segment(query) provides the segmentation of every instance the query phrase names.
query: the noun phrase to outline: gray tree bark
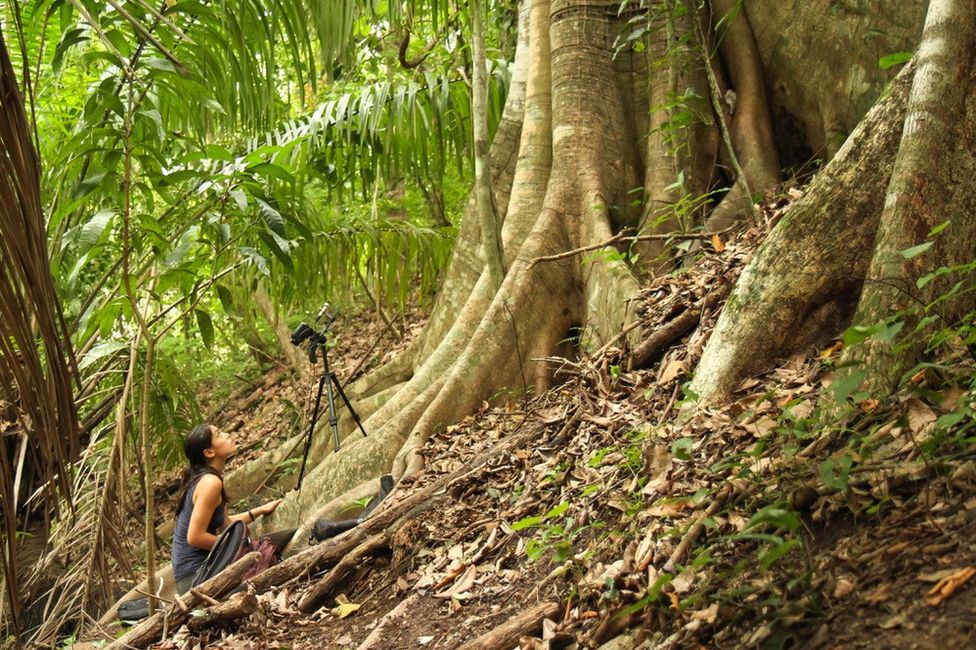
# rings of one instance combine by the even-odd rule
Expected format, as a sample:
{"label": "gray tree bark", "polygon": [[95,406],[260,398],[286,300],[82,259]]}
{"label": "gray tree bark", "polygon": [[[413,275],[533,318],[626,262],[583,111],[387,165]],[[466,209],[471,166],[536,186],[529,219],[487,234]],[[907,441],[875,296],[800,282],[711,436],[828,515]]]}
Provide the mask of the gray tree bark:
{"label": "gray tree bark", "polygon": [[[971,0],[932,0],[928,9],[900,143],[888,187],[864,287],[854,322],[867,326],[897,315],[910,330],[918,320],[919,307],[930,304],[948,288],[945,282],[931,282],[918,289],[918,279],[942,266],[948,267],[972,261],[974,254],[972,243],[976,221],[976,194],[970,184],[976,165],[976,101],[973,53],[976,42],[976,11]],[[871,337],[845,351],[844,360],[864,362],[867,372],[865,384],[868,391],[885,394],[895,387],[902,372],[914,364],[922,341],[915,342],[914,350],[898,351],[889,343]],[[944,326],[973,307],[973,299],[965,295],[937,307]],[[928,242],[931,247],[917,255],[905,252]],[[947,221],[949,226],[936,236],[932,231]]]}

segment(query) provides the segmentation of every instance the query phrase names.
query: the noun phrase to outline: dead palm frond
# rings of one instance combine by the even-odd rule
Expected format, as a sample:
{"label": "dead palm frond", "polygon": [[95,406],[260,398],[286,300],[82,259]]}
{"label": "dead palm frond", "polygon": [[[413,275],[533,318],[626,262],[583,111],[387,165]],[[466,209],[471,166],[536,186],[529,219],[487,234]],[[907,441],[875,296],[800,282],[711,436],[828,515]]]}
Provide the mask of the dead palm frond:
{"label": "dead palm frond", "polygon": [[0,457],[0,496],[2,500],[2,548],[0,552],[9,612],[4,618],[16,634],[21,616],[21,596],[17,588],[17,542],[19,525],[25,517],[24,498],[37,487],[44,498],[36,511],[46,513],[58,494],[70,510],[72,491],[67,467],[81,451],[71,385],[73,358],[50,271],[46,232],[39,187],[40,172],[30,125],[6,44],[0,33],[0,310],[0,430],[4,442]]}

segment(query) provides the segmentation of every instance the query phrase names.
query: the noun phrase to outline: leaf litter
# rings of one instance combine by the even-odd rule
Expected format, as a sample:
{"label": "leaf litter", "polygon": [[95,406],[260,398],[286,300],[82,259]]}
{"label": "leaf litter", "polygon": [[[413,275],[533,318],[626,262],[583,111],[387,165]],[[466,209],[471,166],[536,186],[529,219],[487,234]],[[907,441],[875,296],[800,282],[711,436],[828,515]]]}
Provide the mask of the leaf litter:
{"label": "leaf litter", "polygon": [[[374,559],[347,579],[343,594],[309,616],[296,613],[305,584],[292,584],[260,599],[260,612],[232,628],[212,628],[196,638],[180,631],[178,647],[455,648],[543,601],[559,601],[561,614],[520,639],[520,648],[725,648],[754,647],[865,648],[964,647],[974,633],[976,549],[970,542],[976,518],[976,452],[968,442],[943,455],[924,448],[940,434],[939,419],[972,406],[973,394],[961,389],[975,373],[971,362],[955,360],[954,376],[914,381],[890,402],[853,404],[844,434],[817,421],[817,404],[827,393],[840,343],[792,356],[770,372],[743,382],[725,407],[695,411],[685,408],[682,386],[712,331],[719,304],[703,309],[697,326],[660,349],[650,367],[632,368],[626,342],[560,368],[562,384],[528,403],[488,408],[432,436],[424,446],[425,473],[402,492],[421,490],[519,431],[532,431],[531,445],[510,448],[456,480],[392,536],[393,556]],[[639,312],[648,332],[706,301],[710,292],[733,281],[763,234],[757,228],[721,241],[685,274],[660,278],[644,290]]]}

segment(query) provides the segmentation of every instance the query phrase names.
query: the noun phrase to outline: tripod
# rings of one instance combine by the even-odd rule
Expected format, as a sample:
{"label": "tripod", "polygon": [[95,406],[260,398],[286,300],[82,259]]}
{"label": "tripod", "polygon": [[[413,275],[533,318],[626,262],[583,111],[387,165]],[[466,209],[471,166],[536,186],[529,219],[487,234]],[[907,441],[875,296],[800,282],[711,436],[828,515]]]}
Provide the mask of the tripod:
{"label": "tripod", "polygon": [[[321,347],[323,368],[319,378],[317,393],[305,441],[301,468],[297,486],[300,489],[303,480],[315,428],[319,415],[323,391],[327,394],[329,414],[329,423],[333,433],[335,452],[340,450],[338,419],[335,402],[335,392],[342,399],[364,437],[367,435],[360,418],[345,393],[335,373],[330,369],[326,344],[326,334],[330,330],[335,319],[335,315],[329,315],[325,324],[320,331],[315,331],[305,323],[301,324],[291,336],[292,343],[297,346],[307,338],[311,339],[309,351],[309,361],[314,366],[317,362],[317,349]],[[328,310],[328,303],[325,304],[316,320],[316,324]]]}

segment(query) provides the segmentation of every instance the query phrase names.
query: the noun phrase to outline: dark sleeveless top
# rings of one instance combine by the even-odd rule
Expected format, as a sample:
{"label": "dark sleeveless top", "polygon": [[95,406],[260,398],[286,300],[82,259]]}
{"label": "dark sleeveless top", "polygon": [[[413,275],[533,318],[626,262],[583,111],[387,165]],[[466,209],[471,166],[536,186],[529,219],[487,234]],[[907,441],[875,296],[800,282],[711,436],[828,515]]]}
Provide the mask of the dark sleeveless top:
{"label": "dark sleeveless top", "polygon": [[[172,566],[174,579],[178,581],[193,574],[204,561],[209,553],[209,550],[190,545],[187,540],[188,529],[192,512],[194,505],[192,500],[197,483],[195,483],[187,492],[184,498],[182,509],[177,517],[173,537],[172,550]],[[225,512],[224,505],[220,504],[215,510],[206,531],[216,535],[219,528],[225,523]]]}

